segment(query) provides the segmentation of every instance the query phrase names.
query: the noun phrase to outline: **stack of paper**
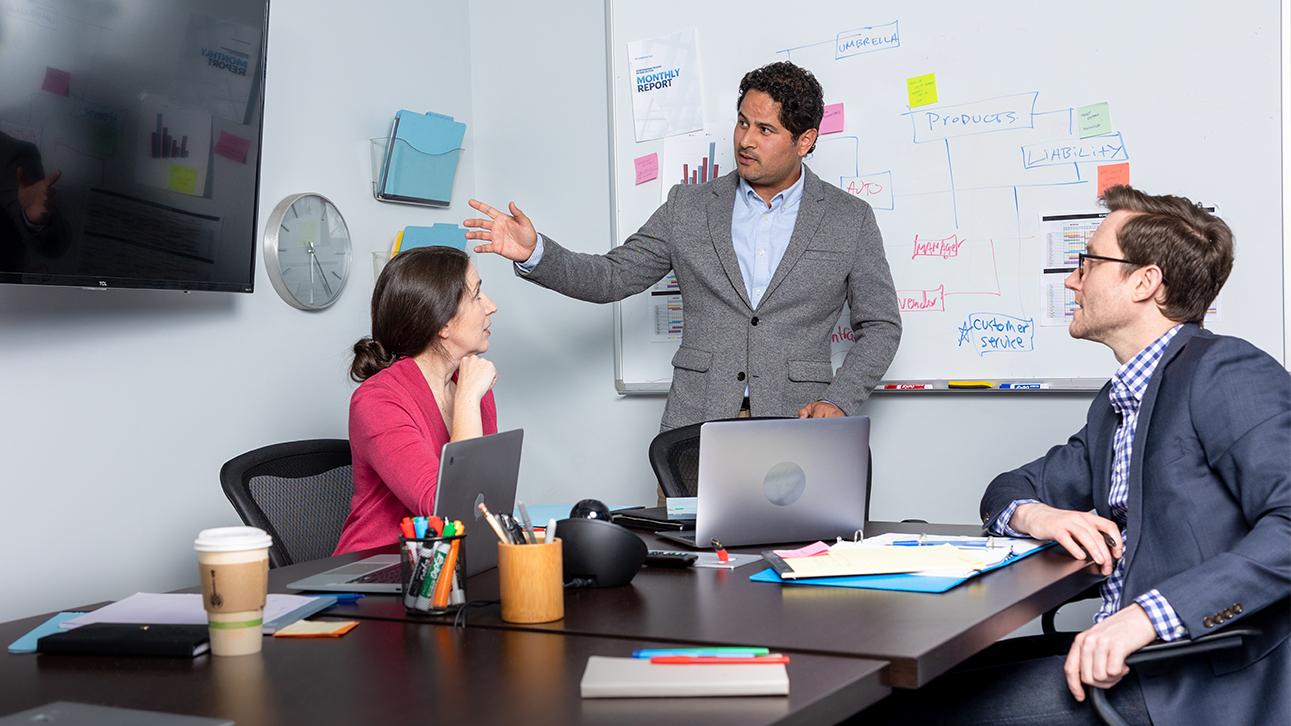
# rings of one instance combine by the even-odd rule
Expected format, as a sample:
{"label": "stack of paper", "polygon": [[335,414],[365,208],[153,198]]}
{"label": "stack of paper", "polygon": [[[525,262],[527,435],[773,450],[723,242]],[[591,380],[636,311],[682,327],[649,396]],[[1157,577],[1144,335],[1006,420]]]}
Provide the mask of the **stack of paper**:
{"label": "stack of paper", "polygon": [[[107,623],[205,625],[207,620],[200,593],[177,594],[136,593],[136,594],[86,614],[59,623],[61,629],[69,629],[92,623]],[[264,615],[264,634],[271,635],[278,629],[336,604],[336,598],[330,595],[312,596],[268,594]]]}
{"label": "stack of paper", "polygon": [[962,570],[980,567],[983,563],[980,558],[962,552],[953,546],[947,544],[927,547],[887,547],[832,549],[829,553],[815,556],[782,559],[772,563],[783,579],[794,579],[808,577],[831,577],[901,573],[932,570]]}

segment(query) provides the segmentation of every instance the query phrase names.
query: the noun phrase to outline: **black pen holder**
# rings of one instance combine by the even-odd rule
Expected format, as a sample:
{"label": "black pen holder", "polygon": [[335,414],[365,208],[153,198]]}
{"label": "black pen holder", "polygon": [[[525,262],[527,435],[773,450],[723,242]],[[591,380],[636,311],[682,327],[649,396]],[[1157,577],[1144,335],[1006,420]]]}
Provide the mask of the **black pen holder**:
{"label": "black pen holder", "polygon": [[464,541],[466,534],[449,537],[399,538],[403,605],[409,615],[440,615],[457,613],[467,601],[465,586],[466,576],[466,550]]}

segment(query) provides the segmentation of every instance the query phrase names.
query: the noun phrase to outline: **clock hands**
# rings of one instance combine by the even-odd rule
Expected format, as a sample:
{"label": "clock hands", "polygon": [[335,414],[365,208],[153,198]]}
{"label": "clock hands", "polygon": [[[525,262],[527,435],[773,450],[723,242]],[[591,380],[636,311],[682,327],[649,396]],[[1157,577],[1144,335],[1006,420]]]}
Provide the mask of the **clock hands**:
{"label": "clock hands", "polygon": [[308,245],[308,250],[312,260],[318,268],[325,289],[329,298],[333,295],[330,285],[326,279],[326,275],[315,253],[312,243]]}

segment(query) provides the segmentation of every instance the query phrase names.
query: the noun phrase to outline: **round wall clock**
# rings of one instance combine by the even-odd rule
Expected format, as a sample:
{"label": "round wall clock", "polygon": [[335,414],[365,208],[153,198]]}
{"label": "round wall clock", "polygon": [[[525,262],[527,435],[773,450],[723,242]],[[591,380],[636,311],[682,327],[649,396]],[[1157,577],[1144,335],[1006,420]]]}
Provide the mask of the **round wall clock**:
{"label": "round wall clock", "polygon": [[317,193],[299,193],[284,198],[269,215],[264,234],[263,254],[266,271],[275,290],[290,305],[301,310],[316,310],[328,307],[337,300],[348,280],[352,259],[351,238],[344,219],[331,201]]}

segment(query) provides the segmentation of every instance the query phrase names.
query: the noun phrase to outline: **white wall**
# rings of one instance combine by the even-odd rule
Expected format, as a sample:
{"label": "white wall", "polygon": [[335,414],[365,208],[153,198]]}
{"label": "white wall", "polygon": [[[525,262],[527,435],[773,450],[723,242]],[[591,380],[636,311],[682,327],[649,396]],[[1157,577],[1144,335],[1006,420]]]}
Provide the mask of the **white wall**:
{"label": "white wall", "polygon": [[[253,295],[0,288],[0,461],[5,461],[0,537],[0,621],[130,594],[195,585],[191,540],[199,529],[238,521],[218,486],[221,463],[246,450],[282,440],[346,436],[348,348],[365,331],[372,280],[369,251],[384,247],[403,225],[462,220],[471,194],[498,206],[516,200],[544,231],[576,250],[603,252],[610,247],[604,12],[601,0],[572,0],[548,6],[514,0],[393,0],[369,5],[332,0],[274,0],[269,37],[261,207],[266,211],[290,192],[317,190],[337,202],[355,238],[356,264],[349,286],[335,307],[313,315],[293,310],[279,300],[261,271]],[[500,425],[527,430],[519,497],[533,503],[596,496],[614,504],[652,502],[655,486],[644,453],[662,412],[662,397],[621,397],[614,393],[610,307],[575,302],[516,279],[501,258],[478,259],[487,290],[499,306],[489,356],[497,364]],[[994,474],[1030,459],[1078,428],[1089,397],[1076,395],[1012,397],[948,394],[933,396],[881,396],[866,406],[875,423],[875,517],[974,523],[981,490]],[[392,113],[401,108],[446,112],[469,124],[452,210],[439,211],[376,203],[370,196],[365,139],[386,133]],[[111,556],[67,573],[87,548],[72,543],[81,534]]]}
{"label": "white wall", "polygon": [[[387,133],[394,112],[402,108],[448,113],[472,126],[468,8],[464,0],[364,4],[336,0],[274,0],[269,35],[260,218],[290,192],[317,191],[334,200],[350,227],[357,259],[349,285],[335,307],[310,315],[286,306],[258,268],[254,295],[0,287],[0,459],[3,463],[0,526],[0,620],[124,596],[140,590],[162,591],[197,584],[191,542],[201,528],[240,523],[219,487],[218,472],[225,460],[250,449],[283,440],[346,436],[348,347],[368,329],[367,309],[373,278],[369,251],[388,247],[397,228],[463,218],[464,213],[381,204],[371,198],[366,139]],[[474,193],[473,164],[468,150],[457,178],[458,198]]]}

